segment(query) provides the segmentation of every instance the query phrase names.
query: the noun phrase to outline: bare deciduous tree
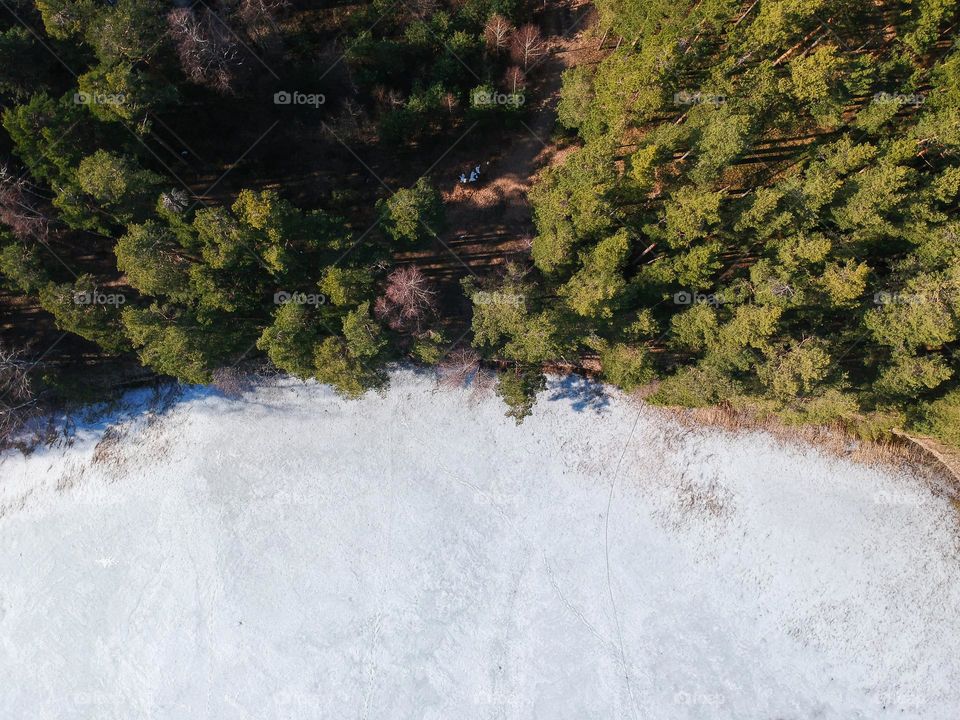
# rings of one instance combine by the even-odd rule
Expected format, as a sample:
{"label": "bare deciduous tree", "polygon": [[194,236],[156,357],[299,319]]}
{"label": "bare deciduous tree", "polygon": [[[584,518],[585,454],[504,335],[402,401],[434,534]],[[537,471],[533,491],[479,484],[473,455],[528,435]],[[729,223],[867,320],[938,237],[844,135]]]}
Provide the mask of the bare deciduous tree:
{"label": "bare deciduous tree", "polygon": [[419,268],[411,265],[398,268],[388,276],[384,295],[377,299],[374,309],[375,315],[394,330],[406,332],[422,332],[425,323],[436,311],[436,292],[430,282]]}
{"label": "bare deciduous tree", "polygon": [[214,370],[212,374],[212,385],[224,395],[231,398],[240,397],[251,388],[251,382],[248,374],[236,367],[225,367]]}
{"label": "bare deciduous tree", "polygon": [[242,0],[238,9],[238,15],[249,38],[260,47],[272,51],[278,49],[281,43],[281,34],[277,24],[277,19],[282,10],[290,6],[289,0]]}
{"label": "bare deciduous tree", "polygon": [[381,85],[377,85],[372,90],[371,95],[380,107],[389,110],[397,108],[405,104],[405,100],[403,94],[398,90]]}
{"label": "bare deciduous tree", "polygon": [[36,400],[33,394],[28,373],[32,364],[27,361],[25,353],[22,349],[11,348],[0,342],[0,447],[4,446],[27,419],[34,408]]}
{"label": "bare deciduous tree", "polygon": [[452,351],[444,357],[439,364],[438,368],[440,384],[445,387],[454,388],[466,386],[474,377],[480,367],[480,356],[474,349],[461,347]]}
{"label": "bare deciduous tree", "polygon": [[460,105],[460,101],[456,94],[447,92],[444,96],[442,101],[447,108],[449,113],[452,115]]}
{"label": "bare deciduous tree", "polygon": [[185,75],[193,82],[210,87],[222,93],[233,93],[245,64],[243,52],[235,36],[224,19],[216,15],[214,11],[205,7],[196,13],[190,8],[178,8],[170,11],[167,15],[169,30]]}
{"label": "bare deciduous tree", "polygon": [[512,94],[522,91],[526,86],[526,76],[520,67],[515,65],[509,67],[505,73],[503,81],[505,89]]}
{"label": "bare deciduous tree", "polygon": [[510,36],[514,31],[514,27],[501,15],[495,12],[488,20],[484,28],[484,39],[488,49],[495,53],[499,53],[503,50],[507,49],[510,43]]}
{"label": "bare deciduous tree", "polygon": [[337,137],[356,139],[361,137],[371,129],[371,119],[362,105],[352,98],[347,97],[343,102],[339,111],[329,122]]}
{"label": "bare deciduous tree", "polygon": [[408,0],[405,4],[411,17],[418,20],[424,20],[433,16],[438,11],[438,0]]}
{"label": "bare deciduous tree", "polygon": [[487,396],[493,391],[496,386],[497,380],[496,373],[486,368],[480,367],[476,372],[471,383],[474,400],[480,400]]}
{"label": "bare deciduous tree", "polygon": [[34,238],[44,240],[49,233],[50,215],[43,207],[45,203],[34,187],[24,177],[16,178],[4,165],[0,170],[0,222],[8,226],[18,239]]}
{"label": "bare deciduous tree", "polygon": [[510,50],[511,56],[515,64],[520,65],[526,70],[534,62],[546,53],[546,46],[538,26],[531,24],[526,24],[519,28],[512,38]]}

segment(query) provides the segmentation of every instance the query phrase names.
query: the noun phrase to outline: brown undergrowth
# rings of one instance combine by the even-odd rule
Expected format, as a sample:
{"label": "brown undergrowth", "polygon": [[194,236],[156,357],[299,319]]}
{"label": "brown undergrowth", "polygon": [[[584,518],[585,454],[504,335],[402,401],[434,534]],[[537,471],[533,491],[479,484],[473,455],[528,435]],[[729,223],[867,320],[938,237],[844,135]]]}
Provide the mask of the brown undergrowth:
{"label": "brown undergrowth", "polygon": [[[868,440],[858,437],[841,425],[805,425],[788,423],[774,415],[749,409],[724,405],[700,408],[666,407],[647,405],[652,410],[661,413],[685,427],[712,427],[732,433],[763,432],[782,442],[805,445],[834,456],[871,466],[911,471],[921,476],[935,492],[946,494],[960,514],[960,477],[955,469],[909,436],[902,434],[893,434],[880,439]],[[640,393],[635,396],[636,402],[644,402]]]}

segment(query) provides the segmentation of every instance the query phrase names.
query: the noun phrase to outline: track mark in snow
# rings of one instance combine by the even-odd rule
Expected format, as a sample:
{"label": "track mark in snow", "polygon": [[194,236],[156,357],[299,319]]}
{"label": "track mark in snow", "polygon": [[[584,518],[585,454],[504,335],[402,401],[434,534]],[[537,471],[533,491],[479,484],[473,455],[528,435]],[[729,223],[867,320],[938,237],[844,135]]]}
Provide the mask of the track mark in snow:
{"label": "track mark in snow", "polygon": [[590,623],[579,609],[568,600],[561,590],[557,582],[551,566],[546,556],[545,551],[542,551],[543,562],[552,586],[562,602],[591,633],[616,656],[620,652],[613,641],[601,635],[599,631]]}
{"label": "track mark in snow", "polygon": [[609,521],[612,505],[612,501],[618,475],[623,459],[638,426],[642,411],[642,407],[638,411],[626,442],[623,447],[612,477],[608,497],[604,528],[604,546],[606,569],[607,588],[614,617],[617,632],[620,658],[626,684],[632,703],[633,718],[637,718],[637,701],[634,695],[623,640],[621,627],[617,608],[612,589],[609,550]]}

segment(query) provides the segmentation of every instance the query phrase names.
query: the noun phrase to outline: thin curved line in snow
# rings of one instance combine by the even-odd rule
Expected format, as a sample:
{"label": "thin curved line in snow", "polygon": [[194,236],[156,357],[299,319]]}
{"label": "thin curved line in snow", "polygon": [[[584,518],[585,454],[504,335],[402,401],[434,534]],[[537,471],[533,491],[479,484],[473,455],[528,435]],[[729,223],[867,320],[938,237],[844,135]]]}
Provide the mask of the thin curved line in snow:
{"label": "thin curved line in snow", "polygon": [[623,643],[621,628],[616,604],[612,590],[609,551],[609,520],[612,504],[612,500],[617,479],[623,459],[637,428],[642,411],[642,407],[638,412],[613,474],[611,481],[605,518],[604,537],[604,546],[608,592],[616,626],[621,662],[623,668],[625,680],[632,704],[633,716],[636,720],[637,714],[637,703],[633,691]]}

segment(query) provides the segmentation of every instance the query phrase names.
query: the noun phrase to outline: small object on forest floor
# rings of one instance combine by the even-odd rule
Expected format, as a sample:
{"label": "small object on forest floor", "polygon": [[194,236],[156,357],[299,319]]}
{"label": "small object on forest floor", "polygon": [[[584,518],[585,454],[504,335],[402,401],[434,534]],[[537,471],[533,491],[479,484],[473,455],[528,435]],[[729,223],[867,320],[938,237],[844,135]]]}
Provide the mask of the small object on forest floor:
{"label": "small object on forest floor", "polygon": [[463,172],[460,174],[459,181],[462,184],[470,183],[474,183],[478,181],[480,177],[481,171],[481,165],[477,164],[474,169],[470,171],[469,177]]}

